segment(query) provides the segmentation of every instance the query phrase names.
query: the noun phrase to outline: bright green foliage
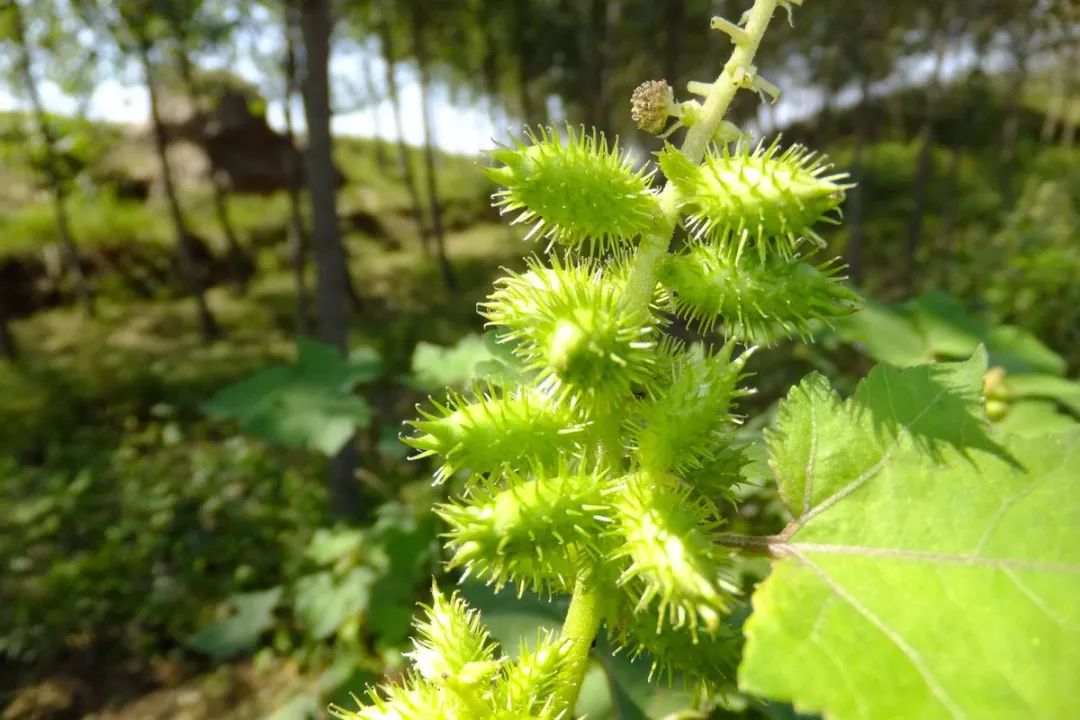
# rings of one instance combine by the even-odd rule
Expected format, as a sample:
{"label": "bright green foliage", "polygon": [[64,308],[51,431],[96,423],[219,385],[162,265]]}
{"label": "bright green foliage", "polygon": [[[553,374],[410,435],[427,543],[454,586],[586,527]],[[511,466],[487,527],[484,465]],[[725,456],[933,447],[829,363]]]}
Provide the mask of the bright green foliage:
{"label": "bright green foliage", "polygon": [[708,693],[720,678],[733,677],[738,653],[737,631],[723,622],[711,631],[703,626],[692,629],[689,625],[677,628],[666,627],[655,608],[653,612],[641,612],[630,615],[625,628],[611,630],[615,635],[615,641],[633,660],[649,659],[649,680],[662,680],[673,686],[681,679],[684,684],[691,684],[704,693]]}
{"label": "bright green foliage", "polygon": [[541,236],[568,247],[604,250],[628,244],[636,236],[652,228],[658,215],[657,201],[650,187],[651,175],[643,170],[635,171],[616,144],[610,147],[604,135],[568,127],[565,141],[554,129],[544,128],[528,133],[526,143],[492,152],[492,157],[503,166],[487,170],[490,178],[504,188],[495,194],[495,204],[504,213],[518,213],[513,222],[534,224],[528,237]]}
{"label": "bright green foliage", "polygon": [[1069,425],[1070,421],[1058,408],[1080,418],[1080,382],[1064,377],[1067,361],[1027,332],[1017,327],[992,325],[969,314],[957,301],[941,293],[930,292],[900,305],[870,304],[866,311],[836,322],[836,333],[842,340],[859,345],[864,352],[878,361],[900,366],[967,357],[980,345],[985,345],[996,381],[986,386],[986,403],[990,419],[1013,432],[1040,432],[1049,423]]}
{"label": "bright green foliage", "polygon": [[674,477],[641,472],[627,477],[621,486],[614,488],[612,503],[615,513],[616,557],[630,561],[618,579],[620,585],[632,587],[638,599],[636,611],[644,610],[655,602],[658,607],[658,626],[688,627],[694,632],[700,621],[708,631],[715,631],[729,603],[726,595],[735,589],[723,581],[725,552],[709,537],[719,525],[716,508],[706,499],[678,482]]}
{"label": "bright green foliage", "polygon": [[534,261],[530,270],[522,275],[512,274],[500,280],[495,291],[482,306],[482,312],[498,329],[501,339],[516,343],[514,351],[528,367],[539,372],[539,389],[590,407],[603,406],[625,399],[647,380],[653,364],[657,320],[642,313],[627,312],[620,306],[625,284],[606,274],[602,266],[590,263],[570,264],[553,260],[553,268],[544,268]]}
{"label": "bright green foliage", "polygon": [[732,440],[729,433],[732,417],[732,402],[747,391],[738,389],[737,384],[744,376],[742,371],[751,354],[747,352],[732,360],[733,347],[730,343],[717,353],[709,355],[700,349],[677,356],[669,366],[662,384],[653,385],[639,416],[634,415],[638,423],[630,428],[635,457],[644,468],[652,471],[681,473],[702,469],[730,451]]}
{"label": "bright green foliage", "polygon": [[287,447],[317,450],[328,456],[336,454],[360,428],[367,427],[371,421],[371,409],[363,399],[352,392],[357,384],[375,379],[381,372],[381,361],[370,349],[359,348],[347,359],[331,347],[307,339],[300,342],[297,364],[273,366],[224,389],[203,406],[206,413],[217,418],[237,420],[245,431],[270,442]]}
{"label": "bright green foliage", "polygon": [[979,396],[985,354],[966,363],[879,371],[862,383],[851,400],[841,403],[820,376],[812,376],[789,394],[769,445],[781,492],[795,519],[771,546],[778,557],[772,575],[755,593],[740,681],[746,689],[793,701],[799,709],[841,719],[893,717],[948,718],[1066,717],[1074,712],[1073,688],[1080,657],[1080,484],[1080,435],[1076,430],[992,443],[983,430]]}
{"label": "bright green foliage", "polygon": [[821,245],[825,243],[812,227],[817,222],[839,222],[831,213],[837,213],[846,189],[853,186],[844,183],[848,176],[844,173],[831,173],[832,167],[825,158],[796,144],[781,152],[776,141],[767,146],[760,144],[752,150],[749,145],[740,143],[733,149],[723,147],[710,150],[701,166],[693,164],[680,152],[669,146],[658,154],[660,167],[669,180],[679,189],[684,207],[690,211],[687,221],[688,226],[697,237],[730,236],[733,230],[735,240],[741,245],[749,240],[756,243],[762,257],[766,254],[763,242],[775,240],[775,250],[787,255],[793,252],[805,237]]}
{"label": "bright green foliage", "polygon": [[191,647],[218,660],[227,659],[250,649],[257,641],[261,635],[274,626],[273,613],[281,598],[282,589],[278,587],[267,590],[236,595],[232,598],[233,614],[202,629],[191,638],[188,643]]}
{"label": "bright green foliage", "polygon": [[719,245],[693,245],[684,252],[667,258],[659,273],[660,280],[671,293],[672,312],[696,323],[708,330],[719,323],[726,335],[749,344],[767,345],[792,336],[809,337],[814,328],[813,321],[826,321],[855,312],[861,304],[860,296],[841,283],[843,266],[834,260],[817,267],[798,259],[775,256],[763,259],[755,253],[740,252],[734,243]]}
{"label": "bright green foliage", "polygon": [[417,625],[418,640],[410,656],[414,667],[401,684],[392,684],[370,693],[371,704],[355,712],[332,706],[333,715],[344,720],[431,720],[436,717],[451,720],[474,720],[480,718],[499,720],[555,720],[561,715],[551,707],[552,690],[565,661],[564,642],[550,635],[541,635],[531,650],[524,647],[515,660],[501,656],[496,645],[482,625],[476,612],[469,609],[464,601],[456,596],[447,599],[435,588],[431,606],[425,608],[425,619]]}
{"label": "bright green foliage", "polygon": [[487,486],[474,489],[466,503],[444,505],[436,510],[449,526],[447,545],[452,552],[451,566],[463,566],[471,573],[499,588],[509,581],[516,584],[520,593],[527,587],[534,591],[567,592],[573,587],[577,567],[591,540],[598,532],[608,508],[603,495],[607,483],[599,475],[562,470],[550,475],[542,473],[536,479],[528,480],[508,475],[505,490]]}
{"label": "bright green foliage", "polygon": [[347,620],[367,609],[372,590],[377,578],[373,571],[366,567],[354,567],[338,579],[331,572],[325,571],[303,577],[297,582],[295,611],[298,618],[315,639],[325,639],[333,636]]}
{"label": "bright green foliage", "polygon": [[575,421],[574,415],[555,398],[526,388],[505,392],[494,392],[470,402],[460,395],[451,395],[447,404],[433,402],[435,412],[420,410],[424,418],[411,423],[418,433],[402,439],[420,452],[415,458],[440,455],[444,460],[434,475],[439,483],[463,467],[479,472],[488,472],[516,460],[529,460],[550,467],[561,453],[569,453],[579,444],[584,425]]}
{"label": "bright green foliage", "polygon": [[[456,398],[416,423],[411,445],[440,460],[437,482],[466,467],[474,471],[461,494],[440,507],[451,565],[494,586],[571,596],[560,639],[548,638],[518,666],[494,655],[479,624],[458,602],[437,599],[421,632],[413,674],[353,715],[357,718],[573,718],[594,639],[602,630],[632,657],[652,657],[651,675],[692,683],[706,698],[729,679],[737,646],[729,617],[737,606],[737,549],[775,551],[777,572],[757,593],[743,685],[844,717],[923,717],[960,707],[1044,711],[1057,701],[1040,693],[1076,664],[1075,650],[1048,633],[1055,618],[1076,624],[1076,609],[1063,601],[1076,594],[1075,539],[1071,530],[1039,547],[1036,506],[1052,527],[1080,527],[1074,489],[1056,488],[1066,502],[1046,507],[1038,483],[1065,478],[1061,457],[1029,458],[1029,449],[992,436],[984,411],[985,353],[961,364],[874,370],[848,402],[841,402],[817,375],[802,384],[781,409],[778,429],[768,435],[771,465],[794,522],[780,538],[727,537],[718,503],[731,499],[747,460],[734,439],[749,352],[734,347],[811,336],[818,326],[857,310],[861,299],[844,285],[836,261],[814,266],[801,250],[823,244],[813,226],[835,221],[848,184],[825,160],[799,147],[724,145],[723,113],[738,88],[775,92],[750,63],[774,10],[800,4],[758,0],[741,23],[713,22],[735,45],[729,64],[713,84],[690,84],[706,101],[676,102],[658,82],[638,94],[637,118],[657,130],[659,110],[689,127],[682,150],[666,147],[658,156],[669,183],[659,193],[597,135],[540,131],[525,144],[495,152],[496,203],[565,248],[499,280],[479,311],[524,369],[501,374],[498,393],[468,401]],[[1002,628],[1009,616],[985,601],[1007,591],[985,577],[1009,571],[1025,584],[1028,606],[1015,608],[1019,629]],[[941,639],[955,628],[964,633],[964,647],[1006,658],[1001,664],[940,661]],[[673,337],[670,314],[692,319],[701,331],[722,330],[728,342],[717,349]],[[666,253],[678,224],[687,223],[695,237],[673,256]],[[849,684],[833,660],[843,654],[860,679]],[[943,620],[913,625],[940,606]],[[1015,642],[1027,633],[1040,644]],[[582,257],[594,248],[617,251]],[[1020,540],[1011,556],[1007,538]],[[652,90],[663,94],[646,108]]]}

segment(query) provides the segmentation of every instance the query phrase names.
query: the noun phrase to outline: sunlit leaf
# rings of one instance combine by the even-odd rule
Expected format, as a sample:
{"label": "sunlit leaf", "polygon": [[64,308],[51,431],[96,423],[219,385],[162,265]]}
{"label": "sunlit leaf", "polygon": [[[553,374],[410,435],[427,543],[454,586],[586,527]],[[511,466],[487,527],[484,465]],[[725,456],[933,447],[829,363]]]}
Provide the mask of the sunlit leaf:
{"label": "sunlit leaf", "polygon": [[232,598],[233,612],[230,616],[205,627],[189,639],[188,644],[196,650],[211,656],[216,660],[223,660],[253,649],[262,634],[274,625],[273,613],[282,595],[282,588],[276,587],[263,591],[237,595]]}
{"label": "sunlit leaf", "polygon": [[[740,680],[743,689],[796,703],[795,708],[836,718],[1058,718],[1074,713],[1076,671],[1080,664],[1080,435],[1080,429],[1002,440],[1004,452],[985,446],[978,425],[956,414],[979,396],[979,367],[970,363],[895,371],[864,381],[853,400],[841,402],[818,375],[805,381],[785,399],[769,446],[780,489],[795,519],[770,546],[777,558],[770,577],[755,592]],[[926,383],[932,377],[947,378],[947,382]]]}

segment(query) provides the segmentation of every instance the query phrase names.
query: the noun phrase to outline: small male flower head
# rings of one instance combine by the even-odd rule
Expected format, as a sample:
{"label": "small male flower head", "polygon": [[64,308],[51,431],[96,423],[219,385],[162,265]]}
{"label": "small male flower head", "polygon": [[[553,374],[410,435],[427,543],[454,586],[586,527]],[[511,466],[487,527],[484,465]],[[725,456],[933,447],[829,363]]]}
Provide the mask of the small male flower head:
{"label": "small male flower head", "polygon": [[652,134],[660,134],[663,130],[668,118],[675,114],[675,103],[673,90],[665,80],[651,80],[643,83],[634,90],[631,99],[631,115],[638,128]]}

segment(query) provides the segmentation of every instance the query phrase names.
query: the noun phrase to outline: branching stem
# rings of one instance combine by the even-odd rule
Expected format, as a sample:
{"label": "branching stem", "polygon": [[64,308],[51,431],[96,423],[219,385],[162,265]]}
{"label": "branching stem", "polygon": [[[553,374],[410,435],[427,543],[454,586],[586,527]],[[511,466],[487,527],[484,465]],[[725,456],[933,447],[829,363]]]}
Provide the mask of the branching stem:
{"label": "branching stem", "polygon": [[[741,33],[733,34],[734,49],[723,70],[711,86],[698,118],[688,130],[681,151],[695,164],[700,163],[710,142],[714,138],[735,95],[742,85],[738,81],[752,65],[754,57],[770,21],[780,0],[755,0],[754,7],[746,14],[747,21]],[[555,710],[573,713],[588,664],[591,647],[601,624],[601,605],[598,591],[584,575],[577,580],[561,636],[569,645],[569,658],[555,700]],[[657,263],[666,253],[679,218],[679,192],[671,182],[665,185],[659,197],[661,213],[654,232],[644,237],[637,251],[622,303],[627,312],[646,312],[655,288]],[[605,464],[613,465],[611,458],[605,457]]]}
{"label": "branching stem", "polygon": [[[741,86],[737,80],[753,63],[755,55],[779,0],[757,0],[748,14],[743,36],[736,40],[734,49],[722,72],[712,84],[697,121],[688,129],[681,150],[693,163],[700,163],[710,142],[715,135],[734,97]],[[656,281],[656,267],[659,260],[666,253],[679,217],[679,192],[670,181],[664,187],[659,198],[662,214],[656,232],[643,238],[636,254],[623,303],[628,311],[643,310],[651,300]]]}

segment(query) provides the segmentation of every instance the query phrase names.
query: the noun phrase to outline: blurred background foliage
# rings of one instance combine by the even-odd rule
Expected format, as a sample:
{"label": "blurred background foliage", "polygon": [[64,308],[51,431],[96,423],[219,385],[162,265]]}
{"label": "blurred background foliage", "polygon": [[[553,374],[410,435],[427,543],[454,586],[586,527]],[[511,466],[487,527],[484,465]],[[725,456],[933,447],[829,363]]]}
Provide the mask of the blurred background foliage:
{"label": "blurred background foliage", "polygon": [[[708,80],[722,66],[727,40],[706,29],[713,13],[736,19],[748,4],[731,0],[33,0],[0,0],[0,142],[0,716],[15,718],[306,718],[402,667],[413,603],[426,598],[431,575],[447,585],[431,506],[441,498],[424,463],[407,463],[398,428],[428,392],[494,383],[516,370],[473,312],[502,267],[522,267],[520,233],[499,223],[476,157],[448,149],[509,141],[523,125],[578,123],[599,127],[648,163],[656,142],[633,129],[627,100],[636,84],[664,77],[681,93],[688,80]],[[760,433],[780,392],[812,368],[849,388],[875,361],[900,365],[965,356],[984,343],[997,370],[987,377],[987,410],[1001,428],[1020,433],[1080,414],[1080,74],[1080,7],[1075,0],[945,0],[927,3],[807,0],[792,26],[776,21],[762,49],[758,70],[786,92],[774,106],[744,93],[731,118],[756,138],[774,136],[825,151],[859,183],[844,205],[846,223],[826,238],[870,303],[866,312],[818,334],[816,345],[792,344],[755,357],[746,439]],[[688,705],[685,692],[648,690],[643,668],[600,648],[581,703],[591,718],[668,718]],[[560,608],[536,598],[521,602],[468,585],[465,590],[506,645],[560,620]],[[730,527],[757,534],[782,528],[785,516],[761,461],[752,464]],[[791,710],[729,692],[712,717],[794,718]],[[146,115],[111,121],[108,87],[139,96]],[[368,136],[330,131],[332,118],[361,117]],[[767,572],[767,563],[749,559],[739,571],[747,590]],[[439,126],[462,107],[469,121]]]}

